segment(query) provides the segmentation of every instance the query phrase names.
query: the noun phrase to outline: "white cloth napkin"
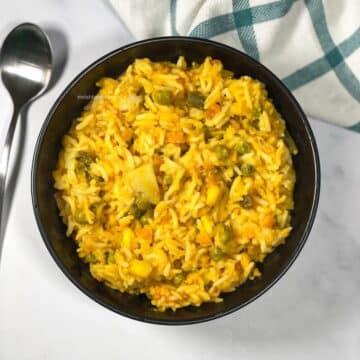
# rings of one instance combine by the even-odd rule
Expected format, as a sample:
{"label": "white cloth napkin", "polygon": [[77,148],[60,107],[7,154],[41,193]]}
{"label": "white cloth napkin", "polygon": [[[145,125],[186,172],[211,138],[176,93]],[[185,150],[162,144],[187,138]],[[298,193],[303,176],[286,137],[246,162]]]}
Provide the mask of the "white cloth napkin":
{"label": "white cloth napkin", "polygon": [[360,132],[360,0],[283,0],[279,1],[247,0],[109,0],[115,10],[137,39],[142,39],[166,35],[183,35],[213,39],[242,50],[261,62],[279,76],[294,94],[308,115],[346,127]]}

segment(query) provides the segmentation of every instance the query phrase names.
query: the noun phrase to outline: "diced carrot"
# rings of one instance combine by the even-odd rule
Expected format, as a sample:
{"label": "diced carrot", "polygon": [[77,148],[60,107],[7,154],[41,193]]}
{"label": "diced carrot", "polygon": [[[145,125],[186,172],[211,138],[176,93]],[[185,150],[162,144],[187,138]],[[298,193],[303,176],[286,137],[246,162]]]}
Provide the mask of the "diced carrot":
{"label": "diced carrot", "polygon": [[263,219],[262,218],[261,224],[263,227],[272,228],[274,224],[274,216],[271,214],[266,215]]}
{"label": "diced carrot", "polygon": [[197,242],[203,247],[211,246],[212,242],[211,241],[211,237],[206,233],[201,233],[197,235]]}
{"label": "diced carrot", "polygon": [[215,104],[208,109],[207,110],[205,114],[205,117],[209,119],[213,118],[215,115],[219,113],[221,109],[219,105],[217,104]]}
{"label": "diced carrot", "polygon": [[168,143],[181,144],[185,142],[186,141],[185,136],[185,134],[181,131],[168,131],[166,135],[166,142]]}
{"label": "diced carrot", "polygon": [[121,133],[121,135],[124,141],[128,142],[129,141],[130,141],[133,136],[133,130],[129,128],[125,128]]}
{"label": "diced carrot", "polygon": [[153,232],[151,227],[147,226],[144,226],[146,227],[136,229],[136,235],[146,240],[152,240]]}

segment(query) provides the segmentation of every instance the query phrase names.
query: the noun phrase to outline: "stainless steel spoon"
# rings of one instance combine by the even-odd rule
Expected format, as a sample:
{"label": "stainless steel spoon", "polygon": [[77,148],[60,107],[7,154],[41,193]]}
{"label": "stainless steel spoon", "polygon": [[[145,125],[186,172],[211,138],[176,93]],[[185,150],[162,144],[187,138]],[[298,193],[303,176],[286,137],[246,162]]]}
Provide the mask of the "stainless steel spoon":
{"label": "stainless steel spoon", "polygon": [[5,142],[0,161],[0,254],[1,256],[3,224],[4,219],[3,212],[5,192],[6,177],[8,168],[9,155],[18,117],[26,105],[45,90],[49,83],[52,70],[52,53],[50,44],[47,37],[39,27],[30,23],[25,23],[18,26],[9,33],[2,46],[0,54],[0,67],[2,80],[12,99],[14,107],[13,114],[6,137]]}

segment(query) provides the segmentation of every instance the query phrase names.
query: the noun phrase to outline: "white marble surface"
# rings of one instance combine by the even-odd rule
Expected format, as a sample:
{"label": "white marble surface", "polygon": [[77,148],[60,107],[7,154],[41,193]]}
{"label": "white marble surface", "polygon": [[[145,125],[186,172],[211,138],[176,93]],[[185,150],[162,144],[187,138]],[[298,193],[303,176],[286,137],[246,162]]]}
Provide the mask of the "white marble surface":
{"label": "white marble surface", "polygon": [[[33,21],[54,32],[62,33],[67,40],[68,60],[64,73],[52,89],[32,105],[27,115],[26,137],[22,149],[23,157],[6,233],[0,272],[0,360],[81,359],[217,359],[317,359],[360,359],[360,170],[360,135],[313,120],[311,121],[319,146],[322,170],[322,191],[318,215],[308,242],[297,261],[281,281],[257,301],[234,314],[209,323],[183,327],[168,327],[144,324],[121,317],[98,305],[75,288],[59,270],[45,248],[35,223],[31,205],[30,186],[30,168],[35,141],[48,109],[67,83],[84,67],[103,54],[132,40],[129,34],[107,4],[100,1],[67,1],[44,0],[28,1],[13,0],[0,3],[0,42],[12,26],[22,21]],[[11,114],[11,104],[4,89],[0,85],[1,135]]]}

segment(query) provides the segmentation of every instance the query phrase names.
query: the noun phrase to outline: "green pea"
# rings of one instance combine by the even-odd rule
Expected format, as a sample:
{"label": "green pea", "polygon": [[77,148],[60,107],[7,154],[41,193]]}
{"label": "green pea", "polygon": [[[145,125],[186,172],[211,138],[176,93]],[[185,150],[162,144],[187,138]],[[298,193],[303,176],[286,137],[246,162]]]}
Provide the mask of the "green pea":
{"label": "green pea", "polygon": [[240,200],[240,205],[245,209],[249,209],[253,207],[253,200],[251,196],[249,195],[244,195],[241,201]]}
{"label": "green pea", "polygon": [[241,141],[241,142],[235,145],[235,149],[239,155],[243,155],[250,152],[251,150],[251,145],[246,141]]}
{"label": "green pea", "polygon": [[249,122],[250,126],[257,130],[259,130],[259,119],[255,119]]}
{"label": "green pea", "polygon": [[214,147],[213,150],[216,155],[218,159],[218,160],[223,161],[227,160],[229,157],[229,151],[226,146],[222,145],[218,145]]}
{"label": "green pea", "polygon": [[178,286],[184,281],[185,277],[183,273],[180,273],[174,276],[176,277],[173,278],[173,282],[175,286]]}
{"label": "green pea", "polygon": [[133,217],[138,220],[139,220],[144,213],[141,209],[140,210],[136,204],[134,204],[130,207],[129,211],[129,215],[135,216]]}
{"label": "green pea", "polygon": [[104,182],[104,181],[103,177],[94,175],[93,177],[97,183],[99,183]]}
{"label": "green pea", "polygon": [[87,174],[87,167],[81,162],[77,162],[76,166],[75,167],[75,173],[78,175],[84,174],[84,172],[86,176]]}
{"label": "green pea", "polygon": [[142,211],[144,212],[150,208],[151,207],[151,203],[145,198],[144,194],[141,193],[136,197],[135,202],[136,206]]}
{"label": "green pea", "polygon": [[96,256],[94,254],[90,253],[91,254],[87,254],[84,258],[84,261],[87,263],[95,263],[97,260]]}
{"label": "green pea", "polygon": [[197,92],[189,92],[188,95],[187,99],[187,103],[192,107],[197,107],[195,108],[203,109],[205,100],[205,98],[201,93]]}
{"label": "green pea", "polygon": [[96,183],[99,183],[104,182],[104,179],[100,176],[95,175],[91,174],[88,172],[86,172],[86,177],[89,182],[92,180],[95,180]]}
{"label": "green pea", "polygon": [[96,159],[95,155],[89,152],[83,151],[79,151],[77,156],[76,159],[76,160],[81,164],[77,166],[83,167],[87,169],[89,169],[90,166],[92,162],[94,162]]}
{"label": "green pea", "polygon": [[254,119],[258,119],[260,116],[262,112],[262,109],[259,107],[257,107],[253,109],[253,111],[252,115]]}
{"label": "green pea", "polygon": [[211,133],[209,128],[206,126],[205,126],[201,129],[203,130],[204,140],[206,144],[211,136]]}
{"label": "green pea", "polygon": [[102,177],[94,175],[90,173],[90,169],[91,163],[95,162],[97,157],[93,154],[89,152],[83,151],[79,151],[77,157],[76,156],[77,164],[76,162],[75,172],[79,175],[83,174],[84,175],[85,175],[87,181],[89,182],[94,179],[97,183],[105,181]]}
{"label": "green pea", "polygon": [[171,91],[169,90],[159,90],[154,93],[154,99],[158,104],[165,105],[169,105],[171,104],[173,99],[173,95]]}
{"label": "green pea", "polygon": [[168,187],[166,188],[170,187],[173,182],[173,177],[171,175],[167,174],[165,174],[163,180],[164,186]]}
{"label": "green pea", "polygon": [[88,224],[88,221],[86,216],[85,213],[80,210],[77,210],[75,213],[75,219],[77,223],[82,224]]}
{"label": "green pea", "polygon": [[224,132],[225,131],[220,129],[218,130],[211,130],[210,133],[210,137],[213,138],[220,140],[222,137],[223,139]]}
{"label": "green pea", "polygon": [[232,231],[230,227],[226,225],[222,224],[218,224],[216,228],[217,233],[216,240],[218,240],[220,244],[225,244],[229,242],[231,240],[232,236]]}
{"label": "green pea", "polygon": [[242,175],[246,176],[250,176],[252,175],[254,171],[254,167],[250,164],[245,163],[243,164],[242,164],[240,168]]}
{"label": "green pea", "polygon": [[116,263],[115,259],[115,255],[114,251],[110,250],[108,254],[107,255],[106,260],[107,264],[112,264]]}
{"label": "green pea", "polygon": [[211,251],[211,256],[214,261],[218,261],[224,258],[225,254],[223,250],[221,248],[217,247],[213,247]]}
{"label": "green pea", "polygon": [[151,208],[147,210],[144,215],[141,216],[140,221],[140,222],[143,226],[149,223],[153,218],[153,209]]}

